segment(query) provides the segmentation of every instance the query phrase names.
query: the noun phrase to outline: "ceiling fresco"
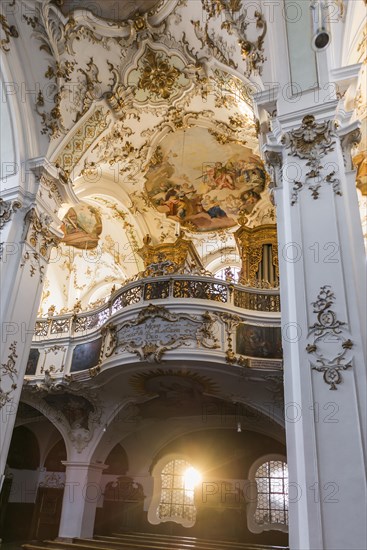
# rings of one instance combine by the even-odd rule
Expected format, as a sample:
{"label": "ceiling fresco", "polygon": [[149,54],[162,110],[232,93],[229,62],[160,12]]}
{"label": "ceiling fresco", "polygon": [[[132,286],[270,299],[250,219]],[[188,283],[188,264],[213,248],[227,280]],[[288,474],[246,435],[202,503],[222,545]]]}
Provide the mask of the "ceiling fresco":
{"label": "ceiling fresco", "polygon": [[70,208],[64,218],[61,228],[64,233],[63,243],[76,248],[88,250],[96,248],[98,245],[100,235],[102,231],[102,219],[100,214],[93,206],[86,204],[79,204],[74,207]]}
{"label": "ceiling fresco", "polygon": [[259,200],[266,184],[266,173],[261,160],[246,147],[233,143],[220,144],[207,128],[192,128],[186,131],[179,131],[164,138],[155,153],[155,161],[149,168],[146,174],[146,191],[151,202],[157,211],[195,231],[206,231],[232,227],[237,224],[239,215],[250,214]]}

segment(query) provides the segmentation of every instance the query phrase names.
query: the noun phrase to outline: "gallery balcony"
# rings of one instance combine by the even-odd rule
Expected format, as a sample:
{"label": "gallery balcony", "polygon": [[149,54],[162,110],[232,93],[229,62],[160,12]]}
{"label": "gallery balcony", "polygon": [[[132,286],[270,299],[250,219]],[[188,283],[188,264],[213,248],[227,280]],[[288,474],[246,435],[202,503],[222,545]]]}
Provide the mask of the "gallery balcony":
{"label": "gallery balcony", "polygon": [[[199,361],[211,361],[249,367],[279,369],[282,362],[280,338],[280,305],[278,289],[252,288],[205,275],[180,274],[175,273],[139,278],[129,282],[113,292],[106,303],[91,311],[77,312],[37,319],[27,374],[33,376],[44,376],[46,371],[58,375],[77,373],[92,376],[108,366],[127,364],[141,361],[158,363],[164,358]],[[72,349],[74,353],[63,353],[63,349]]]}

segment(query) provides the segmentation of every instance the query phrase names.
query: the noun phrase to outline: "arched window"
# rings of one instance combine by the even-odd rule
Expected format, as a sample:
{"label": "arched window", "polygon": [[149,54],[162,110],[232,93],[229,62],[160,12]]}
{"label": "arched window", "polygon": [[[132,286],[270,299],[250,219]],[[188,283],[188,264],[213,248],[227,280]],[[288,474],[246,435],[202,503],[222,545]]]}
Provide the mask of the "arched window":
{"label": "arched window", "polygon": [[288,468],[284,457],[279,455],[269,455],[258,460],[251,466],[249,477],[254,484],[254,491],[248,509],[248,526],[251,531],[257,533],[267,530],[273,530],[288,531]]}
{"label": "arched window", "polygon": [[195,488],[200,480],[200,475],[190,462],[183,458],[174,458],[167,461],[167,458],[160,460],[154,469],[154,493],[148,514],[148,520],[154,524],[170,521],[182,524],[185,527],[191,527],[195,524],[196,518],[195,493]]}

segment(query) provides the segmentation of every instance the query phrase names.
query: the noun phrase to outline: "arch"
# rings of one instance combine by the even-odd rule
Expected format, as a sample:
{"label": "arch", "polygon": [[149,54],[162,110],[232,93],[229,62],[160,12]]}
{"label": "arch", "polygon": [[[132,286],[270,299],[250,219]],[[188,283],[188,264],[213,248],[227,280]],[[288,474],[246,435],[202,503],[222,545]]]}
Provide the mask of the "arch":
{"label": "arch", "polygon": [[48,453],[46,457],[44,462],[44,466],[48,471],[57,472],[65,472],[66,469],[64,464],[62,462],[67,460],[67,456],[65,443],[63,439],[61,439],[56,443],[55,443]]}
{"label": "arch", "polygon": [[203,262],[207,270],[214,273],[223,267],[231,266],[235,266],[241,268],[241,258],[237,248],[233,247],[234,248],[225,247],[227,248],[221,248],[213,253],[203,258]]}
{"label": "arch", "polygon": [[109,467],[106,471],[106,474],[111,475],[125,475],[129,468],[127,453],[126,452],[122,445],[118,443],[113,448],[109,453],[105,461],[105,465]]}
{"label": "arch", "polygon": [[37,470],[40,465],[40,450],[37,438],[31,430],[25,426],[20,426],[14,429],[9,449],[7,461],[8,466],[13,469],[26,470]]}
{"label": "arch", "polygon": [[64,426],[58,421],[56,412],[46,403],[40,399],[38,400],[34,397],[29,395],[22,396],[22,402],[23,402],[32,407],[38,411],[44,416],[46,420],[50,421],[59,432],[64,442],[66,449],[68,458],[72,453],[72,443],[69,438],[66,426]]}
{"label": "arch", "polygon": [[284,532],[288,532],[288,469],[285,455],[275,454],[268,454],[261,457],[254,462],[250,468],[248,477],[251,483],[251,493],[247,510],[247,518],[249,530],[254,533],[259,533],[270,530],[278,530]]}

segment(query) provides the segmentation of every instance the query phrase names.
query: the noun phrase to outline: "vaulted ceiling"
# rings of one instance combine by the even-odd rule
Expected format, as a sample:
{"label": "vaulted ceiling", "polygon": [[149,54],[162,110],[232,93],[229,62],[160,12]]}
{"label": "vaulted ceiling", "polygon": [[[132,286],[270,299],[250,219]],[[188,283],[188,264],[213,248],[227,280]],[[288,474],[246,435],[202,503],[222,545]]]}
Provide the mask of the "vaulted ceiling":
{"label": "vaulted ceiling", "polygon": [[[20,48],[24,75],[37,83],[35,99],[36,121],[47,158],[56,165],[63,181],[71,183],[75,199],[63,208],[64,229],[71,228],[70,235],[49,270],[49,277],[58,281],[58,309],[67,308],[82,295],[89,302],[95,293],[84,280],[83,292],[73,273],[92,281],[98,296],[98,289],[129,277],[141,269],[141,260],[136,253],[145,234],[150,234],[154,243],[174,241],[178,232],[193,240],[206,267],[216,258],[230,254],[239,261],[233,234],[240,223],[252,226],[275,222],[276,215],[267,190],[268,180],[259,156],[258,133],[266,129],[255,117],[252,105],[252,93],[266,89],[265,82],[272,82],[274,31],[270,40],[270,11],[263,10],[261,3],[245,0],[138,0],[130,1],[16,0],[13,4],[17,31],[28,48]],[[332,47],[340,65],[360,62],[358,42],[347,52],[342,47],[350,32],[359,24],[348,20],[352,10],[339,0],[334,0],[340,9]],[[76,258],[97,244],[99,258],[105,266],[68,264],[66,248],[73,248]],[[100,217],[102,228],[85,247],[85,233],[96,231]],[[72,226],[83,218],[84,229],[75,236]],[[78,202],[85,207],[83,213],[76,212]],[[45,294],[51,290],[46,282]],[[71,292],[72,279],[76,285]]]}

